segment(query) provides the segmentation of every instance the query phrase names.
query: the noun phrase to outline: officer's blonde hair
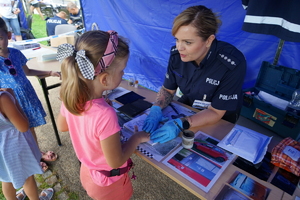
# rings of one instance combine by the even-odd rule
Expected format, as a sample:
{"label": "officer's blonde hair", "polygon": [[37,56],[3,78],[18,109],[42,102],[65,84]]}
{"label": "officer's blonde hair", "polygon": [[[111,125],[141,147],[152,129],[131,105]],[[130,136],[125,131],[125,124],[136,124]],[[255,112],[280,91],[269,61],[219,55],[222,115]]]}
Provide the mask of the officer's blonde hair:
{"label": "officer's blonde hair", "polygon": [[198,32],[198,36],[199,36],[204,39],[202,40],[206,40],[210,37],[208,36],[214,35],[217,33],[218,29],[221,24],[219,17],[206,7],[201,5],[197,6],[193,6],[188,8],[182,12],[174,19],[173,24],[172,31],[172,35],[175,36],[175,35],[181,26],[185,26],[190,25],[194,26],[197,30]]}

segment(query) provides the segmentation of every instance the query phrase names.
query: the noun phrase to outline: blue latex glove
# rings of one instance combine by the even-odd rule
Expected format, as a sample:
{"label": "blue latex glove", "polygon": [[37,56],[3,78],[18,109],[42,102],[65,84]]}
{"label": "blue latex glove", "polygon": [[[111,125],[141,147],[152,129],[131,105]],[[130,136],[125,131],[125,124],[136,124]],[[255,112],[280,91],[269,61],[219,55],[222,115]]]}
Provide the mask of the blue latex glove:
{"label": "blue latex glove", "polygon": [[144,131],[150,133],[154,132],[157,128],[159,124],[163,117],[161,109],[159,106],[153,106],[150,108],[150,112],[149,114],[145,120],[144,122],[143,129]]}
{"label": "blue latex glove", "polygon": [[178,125],[182,128],[182,123],[181,119],[177,118],[178,119],[174,119],[167,122],[160,128],[155,131],[151,134],[150,139],[155,143],[164,143],[177,137],[178,135],[181,131],[179,127],[173,122],[176,121]]}

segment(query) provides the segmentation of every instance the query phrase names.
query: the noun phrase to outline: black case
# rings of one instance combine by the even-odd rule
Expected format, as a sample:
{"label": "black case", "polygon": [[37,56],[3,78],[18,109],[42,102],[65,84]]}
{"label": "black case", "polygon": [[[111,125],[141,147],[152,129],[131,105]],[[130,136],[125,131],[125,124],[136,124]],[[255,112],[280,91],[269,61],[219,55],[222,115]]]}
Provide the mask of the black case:
{"label": "black case", "polygon": [[243,99],[243,106],[241,111],[241,115],[273,131],[279,135],[283,137],[290,137],[296,140],[300,139],[300,129],[299,120],[300,116],[296,113],[291,111],[282,110],[268,103],[261,100],[256,96],[261,90],[272,95],[290,102],[293,92],[300,87],[300,74],[299,70],[294,69],[282,66],[273,65],[268,62],[264,61],[259,72],[255,85],[255,87],[246,89],[244,90]]}

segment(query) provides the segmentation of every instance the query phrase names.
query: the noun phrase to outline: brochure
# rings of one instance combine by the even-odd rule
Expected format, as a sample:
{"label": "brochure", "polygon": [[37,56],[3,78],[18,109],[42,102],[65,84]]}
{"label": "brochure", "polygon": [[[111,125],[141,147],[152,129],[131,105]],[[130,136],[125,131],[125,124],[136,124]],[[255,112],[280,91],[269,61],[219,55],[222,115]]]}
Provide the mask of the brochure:
{"label": "brochure", "polygon": [[265,186],[261,184],[249,177],[237,171],[229,181],[229,185],[236,190],[240,192],[251,199],[256,200],[266,200],[271,190]]}
{"label": "brochure", "polygon": [[194,146],[190,149],[186,149],[181,146],[178,148],[163,160],[163,163],[176,172],[191,182],[204,191],[208,192],[228,165],[231,163],[235,156],[235,155],[217,146],[218,140],[198,130],[195,135]]}
{"label": "brochure", "polygon": [[237,191],[231,187],[229,185],[225,184],[220,192],[214,199],[215,200],[251,200],[250,198],[241,193]]}

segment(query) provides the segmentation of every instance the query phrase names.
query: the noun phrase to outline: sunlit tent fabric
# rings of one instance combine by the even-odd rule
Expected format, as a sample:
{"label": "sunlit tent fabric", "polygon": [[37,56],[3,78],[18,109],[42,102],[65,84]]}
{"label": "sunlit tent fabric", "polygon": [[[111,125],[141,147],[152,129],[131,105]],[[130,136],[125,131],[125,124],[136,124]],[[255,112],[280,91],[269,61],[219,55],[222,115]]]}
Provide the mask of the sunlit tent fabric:
{"label": "sunlit tent fabric", "polygon": [[[80,0],[83,13],[86,30],[92,30],[92,23],[97,23],[100,30],[115,30],[123,37],[128,38],[130,46],[131,53],[125,73],[125,78],[134,77],[138,80],[140,84],[156,92],[163,83],[164,77],[166,70],[171,46],[175,44],[175,40],[171,33],[173,19],[182,11],[190,6],[199,5],[204,5],[220,15],[223,23],[217,35],[218,39],[228,42],[234,45],[244,53],[248,64],[247,73],[244,84],[244,88],[252,87],[257,77],[262,61],[273,62],[280,38],[272,35],[250,33],[242,30],[246,12],[243,7],[242,0],[188,0],[182,1],[168,0],[170,1],[154,0],[150,1],[144,0],[135,1],[131,0],[126,1],[106,0]],[[286,41],[279,58],[278,65],[282,65],[291,68],[300,69],[300,58],[299,54],[300,50],[300,43]]]}

